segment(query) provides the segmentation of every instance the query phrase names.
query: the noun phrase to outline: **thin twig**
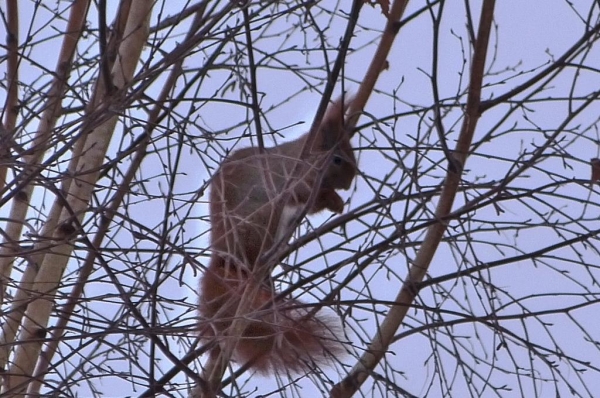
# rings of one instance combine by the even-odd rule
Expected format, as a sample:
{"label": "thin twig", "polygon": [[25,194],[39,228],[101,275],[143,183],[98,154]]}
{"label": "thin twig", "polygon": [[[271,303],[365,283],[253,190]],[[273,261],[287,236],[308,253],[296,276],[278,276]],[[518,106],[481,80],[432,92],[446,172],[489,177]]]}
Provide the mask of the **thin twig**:
{"label": "thin twig", "polygon": [[251,107],[253,115],[256,136],[259,150],[262,154],[264,150],[264,142],[262,134],[260,105],[258,97],[256,66],[254,58],[254,54],[250,22],[250,17],[248,11],[248,4],[242,6],[242,12],[244,20],[245,34],[248,60],[249,64],[248,66],[250,78],[250,82],[251,98],[252,102]]}

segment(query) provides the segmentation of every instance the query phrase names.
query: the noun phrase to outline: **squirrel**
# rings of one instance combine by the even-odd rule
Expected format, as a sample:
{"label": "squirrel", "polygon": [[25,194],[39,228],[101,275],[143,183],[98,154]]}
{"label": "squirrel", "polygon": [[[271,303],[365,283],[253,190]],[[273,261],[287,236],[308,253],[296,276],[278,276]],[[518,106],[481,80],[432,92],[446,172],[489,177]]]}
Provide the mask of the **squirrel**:
{"label": "squirrel", "polygon": [[[289,298],[278,298],[270,276],[272,270],[260,263],[264,254],[282,241],[302,213],[313,214],[327,209],[335,213],[343,213],[344,201],[337,193],[337,189],[349,189],[358,170],[349,135],[344,126],[344,115],[348,106],[340,98],[329,107],[318,128],[311,137],[309,132],[295,140],[261,150],[251,147],[236,150],[227,157],[213,176],[210,193],[211,255],[209,264],[200,281],[199,315],[207,325],[200,334],[203,340],[215,340],[223,345],[235,317],[243,317],[243,330],[237,335],[232,354],[234,360],[261,373],[286,371],[297,373],[309,370],[312,363],[322,364],[328,356],[340,354],[343,347],[336,338],[337,326],[332,319],[307,309],[297,300]],[[311,148],[303,148],[308,142],[312,142]]]}

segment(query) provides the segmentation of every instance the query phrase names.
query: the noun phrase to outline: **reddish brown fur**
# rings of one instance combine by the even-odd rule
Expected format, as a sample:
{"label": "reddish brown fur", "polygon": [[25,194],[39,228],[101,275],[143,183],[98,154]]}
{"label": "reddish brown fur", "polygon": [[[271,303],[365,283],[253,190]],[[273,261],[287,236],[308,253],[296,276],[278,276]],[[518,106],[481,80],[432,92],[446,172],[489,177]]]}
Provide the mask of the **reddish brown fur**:
{"label": "reddish brown fur", "polygon": [[[200,315],[211,325],[204,334],[205,338],[230,336],[230,327],[242,302],[248,310],[244,314],[244,329],[235,343],[234,358],[241,364],[252,362],[252,367],[260,372],[279,371],[302,372],[311,362],[320,363],[329,355],[341,353],[341,345],[334,340],[336,332],[333,321],[302,308],[301,302],[288,298],[275,302],[276,293],[270,281],[270,269],[262,269],[259,259],[279,240],[278,229],[289,228],[287,220],[280,223],[284,207],[300,211],[305,206],[311,214],[327,209],[337,213],[342,213],[344,202],[335,190],[349,188],[356,173],[356,163],[348,135],[343,126],[344,109],[338,100],[328,111],[317,133],[310,152],[300,158],[308,133],[296,140],[260,152],[254,148],[246,148],[233,152],[223,163],[215,175],[211,186],[210,207],[212,230],[211,242],[212,254],[209,266],[201,279]],[[300,178],[290,178],[297,171]],[[322,183],[316,187],[320,177]]]}

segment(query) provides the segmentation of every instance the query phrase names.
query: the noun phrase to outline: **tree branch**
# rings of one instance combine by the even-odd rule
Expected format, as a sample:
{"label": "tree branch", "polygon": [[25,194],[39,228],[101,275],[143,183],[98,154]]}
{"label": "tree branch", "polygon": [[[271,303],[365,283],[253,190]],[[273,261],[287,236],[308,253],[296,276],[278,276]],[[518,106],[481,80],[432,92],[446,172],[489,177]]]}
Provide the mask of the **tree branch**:
{"label": "tree branch", "polygon": [[[331,390],[331,398],[351,397],[372,373],[375,367],[383,357],[393,341],[394,335],[401,324],[407,312],[418,293],[417,286],[423,279],[446,229],[446,224],[442,222],[437,222],[429,228],[422,244],[395,301],[396,305],[391,307],[389,312],[382,323],[367,350],[347,376]],[[470,84],[467,103],[462,128],[454,154],[454,158],[449,163],[446,179],[435,215],[437,219],[441,219],[450,213],[475,129],[480,115],[480,97],[489,37],[493,19],[495,0],[485,0],[482,8],[478,34],[472,62]]]}

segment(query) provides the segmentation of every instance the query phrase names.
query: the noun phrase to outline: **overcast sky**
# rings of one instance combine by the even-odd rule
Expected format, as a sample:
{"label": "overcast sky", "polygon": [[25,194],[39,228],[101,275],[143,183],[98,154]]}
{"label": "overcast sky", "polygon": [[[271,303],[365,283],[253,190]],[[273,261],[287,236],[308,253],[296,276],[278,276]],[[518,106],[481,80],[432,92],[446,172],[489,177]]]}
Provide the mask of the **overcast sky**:
{"label": "overcast sky", "polygon": [[[596,305],[539,318],[501,322],[506,334],[490,332],[491,328],[468,323],[403,337],[392,348],[379,372],[395,379],[395,383],[416,396],[468,396],[484,385],[504,386],[511,391],[484,390],[483,396],[569,396],[568,381],[582,397],[600,390],[600,353],[595,342],[600,341]],[[568,123],[559,137],[562,149],[510,185],[515,190],[534,189],[531,201],[502,202],[501,209],[488,205],[471,213],[472,223],[450,222],[453,236],[468,225],[474,229],[472,237],[454,245],[442,244],[429,271],[432,278],[478,263],[491,262],[540,249],[593,229],[599,213],[597,188],[569,180],[588,178],[590,158],[600,157],[597,126],[600,107],[596,102]],[[403,114],[429,107],[434,103],[430,77],[433,51],[432,18],[426,12],[403,26],[360,123],[369,123],[354,140],[362,174],[347,194],[349,212],[379,195],[382,199],[396,192],[407,193],[410,182],[405,170],[417,164],[419,171],[430,168],[414,187],[438,185],[445,175],[442,151],[417,151],[413,147],[436,143],[437,137],[431,128],[431,111],[373,123],[394,113]],[[228,149],[252,144],[250,139],[238,139],[249,132],[247,109],[231,103],[201,100],[181,104],[180,113],[196,118],[184,126],[176,125],[177,114],[162,127],[176,133],[157,142],[159,155],[149,154],[140,173],[139,204],[132,200],[126,209],[134,220],[153,230],[162,224],[164,203],[149,198],[167,191],[166,153],[180,155],[180,174],[173,185],[174,196],[182,201],[196,199],[195,205],[181,204],[173,219],[182,225],[171,237],[206,265],[207,255],[206,196],[196,196]],[[582,245],[560,250],[536,263],[525,259],[480,274],[490,285],[455,280],[442,285],[449,297],[434,289],[423,289],[417,304],[474,316],[506,316],[551,309],[598,298],[597,269],[582,267],[579,263],[598,265],[598,255],[593,248]],[[457,196],[455,209],[504,178],[541,145],[582,101],[568,101],[569,95],[582,97],[600,88],[600,54],[596,46],[576,59],[587,68],[566,70],[537,94],[527,91],[512,100],[533,99],[522,109],[509,114],[510,104],[500,105],[483,115],[475,135],[476,153],[468,160],[464,180],[482,187]],[[489,73],[484,80],[483,100],[493,99],[522,84],[568,50],[586,31],[585,21],[593,1],[502,1],[496,3],[495,22],[487,61]],[[294,67],[314,66],[314,75],[323,77],[323,52],[299,52],[301,46],[318,47],[314,29],[289,29],[302,18],[296,15],[270,24],[261,19],[255,22],[256,58],[263,66],[256,72],[266,133],[279,132],[278,142],[306,132],[316,110],[323,87],[306,87],[316,82],[294,72]],[[458,136],[468,84],[470,49],[463,1],[447,1],[440,27],[438,84],[440,100],[446,107],[444,121],[449,148]],[[21,68],[21,80],[40,88],[48,81],[39,71],[54,69],[65,24],[40,7],[35,13],[31,2],[21,3],[21,37],[49,38],[45,44],[33,46]],[[385,267],[370,267],[342,293],[342,299],[393,300],[416,247],[399,247],[385,258]],[[364,5],[344,70],[345,88],[355,93],[376,47],[385,20],[379,9]],[[386,305],[356,309],[347,331],[355,355],[361,353],[387,309]],[[160,287],[163,296],[190,304],[173,309],[164,319],[189,311],[196,301],[197,270],[187,265],[179,285],[180,272]],[[314,12],[327,42],[333,48],[344,33],[346,20],[340,16],[351,4],[324,1],[314,6],[335,12]],[[197,98],[240,99],[238,88],[224,89],[234,68],[225,67],[209,72],[193,92]],[[555,355],[547,357],[558,364],[553,370],[540,359],[547,345],[593,367],[581,375]],[[140,393],[128,377],[94,385],[109,396]],[[390,223],[376,233],[387,236],[415,203],[400,201],[386,209]],[[156,244],[122,231],[119,243],[109,242],[107,246],[156,249]],[[334,236],[306,245],[290,263],[299,262],[320,252],[322,244],[334,244],[340,240]],[[120,125],[109,154],[122,150],[142,129],[127,131]],[[426,312],[411,312],[399,333],[437,319]],[[185,1],[156,4],[153,21],[176,14]],[[209,46],[187,57],[184,66],[190,70],[201,67],[211,50]],[[380,218],[376,212],[348,224],[351,236]],[[244,40],[240,36],[238,46],[228,45],[217,63],[233,64]],[[532,228],[497,232],[489,223],[530,222]],[[243,390],[259,393],[270,391],[265,380],[255,376]],[[112,306],[104,302],[91,308],[110,319],[119,311],[119,302]],[[175,145],[179,128],[196,138],[179,153]],[[531,352],[517,344],[499,348],[513,334],[530,339]],[[307,397],[318,392],[318,383],[302,379],[300,396]],[[321,258],[308,263],[297,275],[307,275],[323,267]],[[171,33],[159,50],[170,51],[183,37]],[[356,250],[379,239],[355,238],[346,248]],[[80,44],[80,53],[98,51],[92,36]],[[106,284],[90,285],[85,292],[91,297],[105,293]],[[470,365],[489,375],[487,381],[462,372]],[[540,186],[562,180],[551,197]],[[165,78],[156,80],[146,95],[157,95]],[[405,16],[426,5],[425,1],[412,1]],[[349,255],[338,250],[326,258],[333,263]],[[128,372],[126,361],[113,359],[112,367]],[[366,383],[365,396],[385,396],[379,385],[371,393]],[[88,25],[97,27],[97,11],[92,7]],[[177,269],[183,261],[175,255],[166,267]],[[309,219],[316,227],[329,218],[327,214]],[[178,326],[191,325],[195,318],[192,310]],[[351,270],[349,266],[335,275],[333,286]],[[84,383],[75,388],[83,397],[91,392]],[[473,19],[479,18],[478,2],[471,2]],[[39,194],[33,203],[48,203],[51,198]],[[115,2],[109,2],[108,22],[113,20]],[[335,368],[327,374],[335,383],[340,379]],[[174,33],[185,33],[189,20],[176,28]],[[445,313],[442,318],[448,322],[462,316]],[[533,367],[537,373],[535,383],[527,374]],[[236,13],[229,21],[230,27],[240,22]],[[91,94],[92,86],[83,88],[82,98]],[[356,359],[349,355],[343,363],[352,366]],[[145,111],[130,114],[145,121]],[[416,232],[408,241],[419,241],[423,236]],[[598,23],[598,5],[590,21]],[[33,229],[42,221],[32,214]],[[0,76],[6,75],[5,63],[0,63]],[[119,270],[119,258],[115,255],[113,266]],[[554,385],[552,378],[567,380]],[[481,141],[492,130],[492,139]],[[315,300],[305,293],[303,301]],[[182,357],[185,349],[173,350]],[[222,139],[215,143],[205,137]]]}

